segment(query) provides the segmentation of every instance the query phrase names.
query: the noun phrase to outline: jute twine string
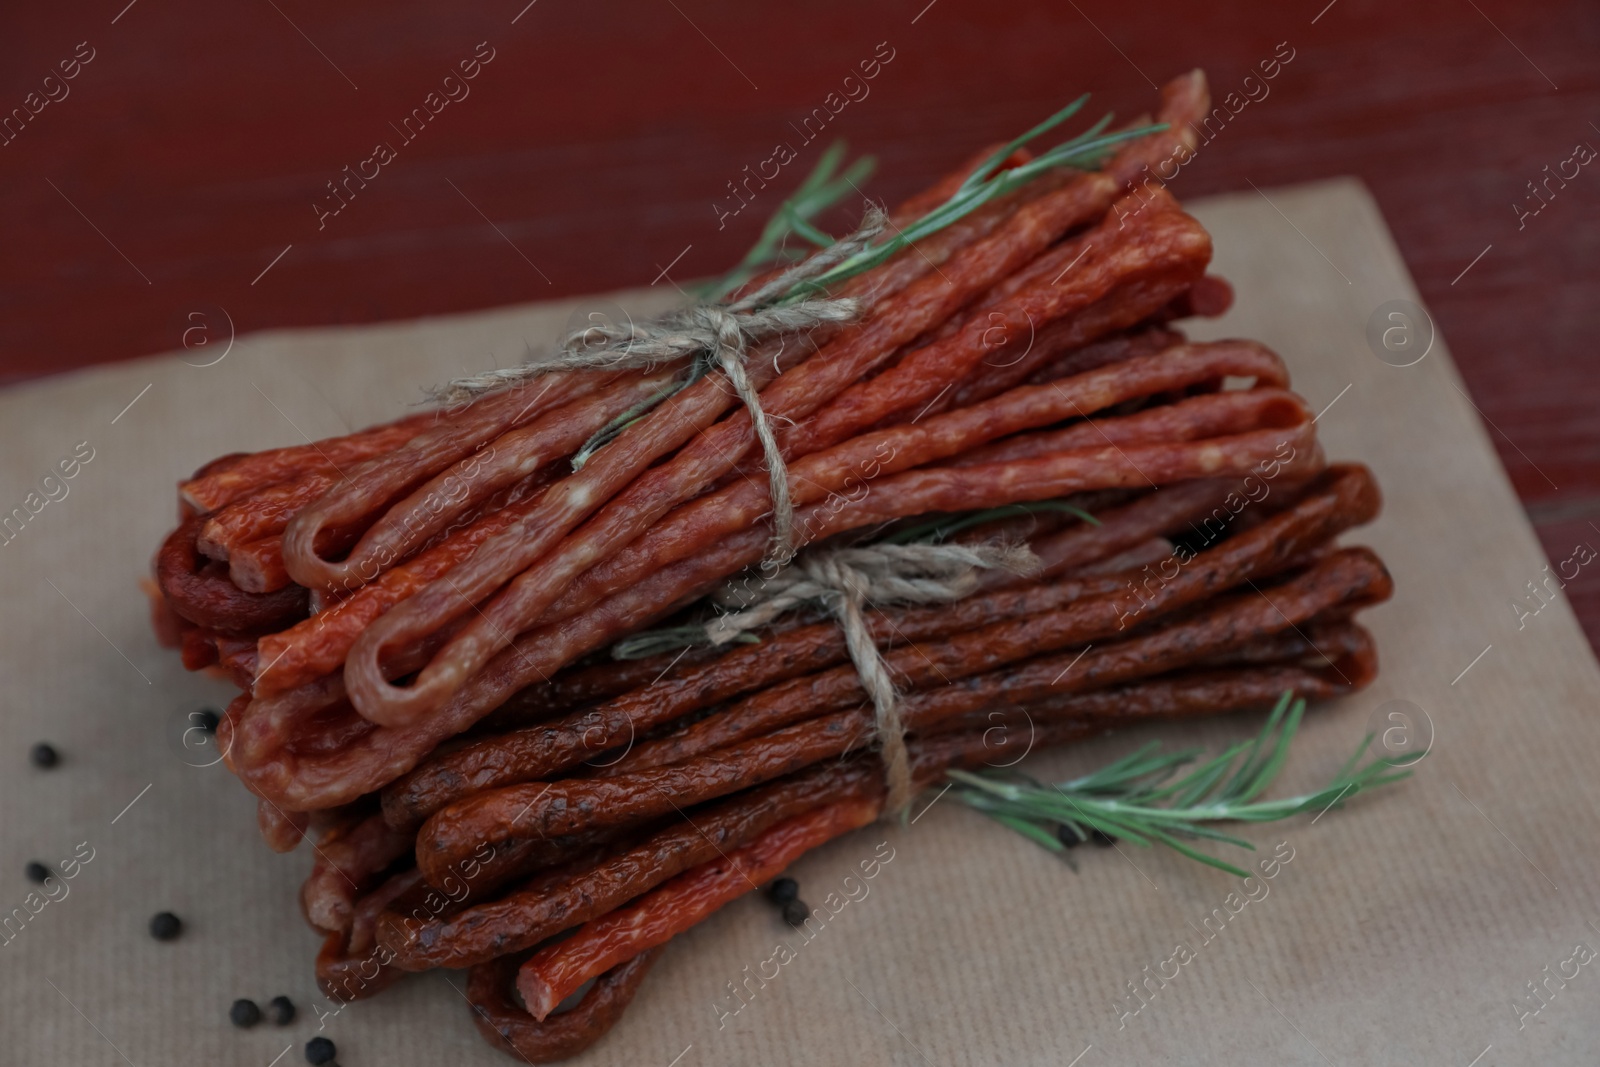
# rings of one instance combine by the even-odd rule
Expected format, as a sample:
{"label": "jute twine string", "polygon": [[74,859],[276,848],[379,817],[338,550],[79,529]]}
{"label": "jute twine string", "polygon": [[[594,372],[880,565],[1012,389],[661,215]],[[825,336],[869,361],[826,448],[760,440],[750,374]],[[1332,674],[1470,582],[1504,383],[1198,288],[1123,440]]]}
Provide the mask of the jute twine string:
{"label": "jute twine string", "polygon": [[587,369],[646,369],[686,361],[703,361],[721,369],[748,411],[768,469],[773,509],[773,541],[770,558],[785,562],[793,552],[793,513],[786,466],[769,418],[746,371],[745,362],[753,346],[768,339],[821,326],[854,322],[863,311],[859,301],[849,298],[810,298],[784,305],[773,304],[800,285],[873,245],[885,228],[888,218],[876,205],[868,205],[861,227],[731,304],[698,304],[638,323],[591,325],[570,334],[555,352],[534,356],[519,366],[453,380],[433,395],[439,402],[460,402],[555,371]]}
{"label": "jute twine string", "polygon": [[872,637],[865,613],[866,608],[900,604],[933,604],[957,601],[976,590],[980,570],[998,568],[1017,573],[1036,571],[1040,562],[1026,546],[991,543],[973,545],[943,544],[880,545],[816,550],[800,554],[788,567],[753,590],[742,584],[727,585],[714,599],[721,604],[740,608],[705,624],[706,637],[712,645],[723,645],[772,622],[784,614],[812,604],[823,607],[840,625],[844,633],[848,654],[873,705],[875,736],[885,767],[888,790],[885,813],[903,812],[911,799],[912,783],[899,697],[888,667]]}

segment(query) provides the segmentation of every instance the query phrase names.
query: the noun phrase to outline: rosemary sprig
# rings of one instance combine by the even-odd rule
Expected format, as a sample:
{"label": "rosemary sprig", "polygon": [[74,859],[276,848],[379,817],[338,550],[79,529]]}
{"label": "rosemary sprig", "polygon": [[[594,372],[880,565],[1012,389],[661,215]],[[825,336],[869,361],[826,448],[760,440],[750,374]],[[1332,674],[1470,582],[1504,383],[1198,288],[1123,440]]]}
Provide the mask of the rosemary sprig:
{"label": "rosemary sprig", "polygon": [[[766,224],[758,240],[735,267],[720,278],[696,288],[696,295],[707,302],[720,302],[767,268],[799,259],[803,253],[788,246],[787,239],[792,233],[821,248],[831,245],[835,239],[819,229],[810,221],[837,203],[871,175],[876,165],[873,156],[862,156],[835,174],[848,151],[847,143],[840,139],[829,146],[794,194],[782,202]],[[594,454],[667,399],[698,381],[716,365],[703,354],[690,362],[686,373],[609,422],[586,441],[572,457],[571,470],[579,471]]]}
{"label": "rosemary sprig", "polygon": [[970,512],[958,517],[948,517],[905,528],[881,539],[883,544],[941,543],[960,531],[989,522],[1007,518],[1053,512],[1070,514],[1089,524],[1097,526],[1102,525],[1092,514],[1067,502],[1058,500],[1041,501],[1015,504]]}
{"label": "rosemary sprig", "polygon": [[[935,233],[992,200],[1059,166],[1087,168],[1097,166],[1117,144],[1165,129],[1166,124],[1155,124],[1104,134],[1114,117],[1109,113],[1085,131],[1017,167],[999,169],[1012,152],[1061,124],[1081,109],[1090,97],[1086,94],[999,149],[967,177],[948,200],[875,245],[843,260],[822,274],[797,282],[771,302],[778,304],[793,303],[883,263],[899,251]],[[764,229],[761,238],[734,270],[708,287],[706,299],[721,300],[767,266],[790,259],[785,239],[792,233],[825,248],[834,240],[809,221],[843,197],[845,188],[855,189],[874,167],[871,157],[860,158],[840,173],[835,173],[847,150],[841,141],[830,147],[794,195],[784,201]],[[631,410],[618,416],[585,442],[573,458],[572,467],[577,471],[599,450],[657,406],[708,373],[712,365],[705,359],[695,359],[683,377],[669,384]]]}
{"label": "rosemary sprig", "polygon": [[[835,204],[869,177],[876,165],[873,156],[859,157],[839,174],[835,173],[848,150],[846,142],[839,140],[824,151],[813,169],[795,193],[783,202],[767,222],[760,237],[737,266],[720,278],[696,288],[696,295],[707,302],[720,302],[767,268],[799,259],[803,253],[788,246],[787,239],[793,233],[822,248],[833,244],[834,238],[820,230],[810,221]],[[697,382],[716,365],[705,353],[691,361],[685,374],[616,417],[589,438],[572,457],[571,469],[578,472],[594,454],[663,402]]]}
{"label": "rosemary sprig", "polygon": [[1086,131],[1054,147],[1022,165],[1004,170],[998,169],[1012,152],[1060,125],[1083,107],[1090,97],[1086,93],[1039,124],[1000,148],[967,178],[948,200],[876,245],[849,258],[822,274],[799,283],[777,301],[788,303],[825,291],[832,285],[877,266],[910,245],[933,234],[995,199],[1060,166],[1074,166],[1087,169],[1097,166],[1117,144],[1167,129],[1165,124],[1149,124],[1107,134],[1103,132],[1114,119],[1109,112]]}
{"label": "rosemary sprig", "polygon": [[1210,827],[1215,822],[1268,822],[1339,805],[1355,794],[1409,777],[1413,756],[1359,762],[1371,734],[1325,787],[1309,794],[1267,801],[1256,800],[1282,768],[1305,709],[1305,701],[1285,692],[1256,738],[1235,744],[1173,781],[1174,774],[1200,757],[1200,749],[1163,753],[1155,741],[1097,771],[1058,785],[1046,785],[1021,775],[976,774],[959,770],[948,771],[965,803],[1055,853],[1065,849],[1058,835],[1063,827],[1084,841],[1093,830],[1143,846],[1160,842],[1197,861],[1245,878],[1249,872],[1183,842],[1201,837],[1253,850],[1251,842]]}
{"label": "rosemary sprig", "polygon": [[767,268],[800,258],[802,252],[787,246],[787,239],[792,233],[819,247],[832,245],[834,238],[816,228],[812,220],[837,203],[868,178],[876,166],[872,156],[859,157],[840,173],[835,174],[848,151],[846,142],[839,140],[824,151],[813,169],[795,193],[782,203],[766,224],[759,238],[738,265],[722,277],[701,287],[697,294],[709,302],[720,301]]}

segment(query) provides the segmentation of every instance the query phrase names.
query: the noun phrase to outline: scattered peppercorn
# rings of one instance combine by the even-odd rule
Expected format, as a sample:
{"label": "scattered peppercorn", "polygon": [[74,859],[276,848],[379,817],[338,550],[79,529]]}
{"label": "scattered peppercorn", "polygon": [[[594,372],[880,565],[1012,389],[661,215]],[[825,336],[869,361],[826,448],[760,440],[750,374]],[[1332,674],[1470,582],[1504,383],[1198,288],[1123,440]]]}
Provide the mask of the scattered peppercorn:
{"label": "scattered peppercorn", "polygon": [[43,863],[36,861],[29,861],[25,868],[26,877],[32,882],[40,884],[44,883],[51,874],[50,869]]}
{"label": "scattered peppercorn", "polygon": [[1093,829],[1091,832],[1091,840],[1097,845],[1103,847],[1111,847],[1115,842],[1115,838],[1098,829]]}
{"label": "scattered peppercorn", "polygon": [[325,1037],[317,1036],[306,1043],[304,1054],[307,1062],[317,1067],[332,1063],[336,1055],[336,1048],[333,1042]]}
{"label": "scattered peppercorn", "polygon": [[811,913],[809,907],[797,897],[783,904],[782,914],[785,921],[790,925],[796,927],[802,926]]}
{"label": "scattered peppercorn", "polygon": [[270,1020],[276,1025],[286,1025],[293,1021],[296,1015],[296,1008],[292,1001],[286,996],[280,996],[272,998],[267,1007],[267,1014]]}
{"label": "scattered peppercorn", "polygon": [[229,1014],[230,1019],[235,1026],[242,1028],[248,1028],[253,1026],[261,1020],[261,1010],[252,1000],[240,998],[232,1003]]}
{"label": "scattered peppercorn", "polygon": [[60,756],[55,747],[46,742],[39,742],[32,747],[30,754],[30,759],[33,765],[40,768],[51,768],[59,764]]}
{"label": "scattered peppercorn", "polygon": [[798,884],[795,879],[788,877],[780,877],[771,884],[768,891],[771,899],[779,905],[784,905],[798,898]]}
{"label": "scattered peppercorn", "polygon": [[151,936],[158,941],[169,941],[178,937],[182,930],[182,921],[173,913],[164,911],[156,914],[150,919],[149,928]]}
{"label": "scattered peppercorn", "polygon": [[1074,827],[1066,823],[1058,824],[1056,835],[1059,842],[1066,848],[1074,848],[1083,843],[1084,839]]}
{"label": "scattered peppercorn", "polygon": [[201,729],[208,733],[215,733],[220,721],[220,715],[215,709],[207,708],[193,714]]}

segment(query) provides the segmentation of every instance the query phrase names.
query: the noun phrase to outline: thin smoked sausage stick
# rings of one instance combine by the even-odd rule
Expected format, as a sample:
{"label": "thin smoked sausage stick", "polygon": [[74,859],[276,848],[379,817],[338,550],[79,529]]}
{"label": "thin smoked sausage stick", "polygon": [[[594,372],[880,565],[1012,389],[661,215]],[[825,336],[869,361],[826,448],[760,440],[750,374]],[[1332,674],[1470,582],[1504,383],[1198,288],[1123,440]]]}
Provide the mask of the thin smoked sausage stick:
{"label": "thin smoked sausage stick", "polygon": [[312,472],[333,471],[390,452],[426,430],[439,416],[430,410],[338,438],[313,443],[227,457],[209,464],[179,486],[180,501],[195,513],[212,513],[247,495],[273,485],[293,481]]}

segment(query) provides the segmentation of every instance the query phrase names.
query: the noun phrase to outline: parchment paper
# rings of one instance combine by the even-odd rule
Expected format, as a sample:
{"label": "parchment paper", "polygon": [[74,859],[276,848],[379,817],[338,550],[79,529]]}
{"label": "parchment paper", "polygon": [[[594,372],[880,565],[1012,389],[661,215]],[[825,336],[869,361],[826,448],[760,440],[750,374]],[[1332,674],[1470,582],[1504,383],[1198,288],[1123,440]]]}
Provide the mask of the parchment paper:
{"label": "parchment paper", "polygon": [[[1285,355],[1331,455],[1370,463],[1388,497],[1381,521],[1345,539],[1375,546],[1399,582],[1394,601],[1364,616],[1380,641],[1383,675],[1370,691],[1314,711],[1274,795],[1318,787],[1395,701],[1409,701],[1412,731],[1433,733],[1415,779],[1317,817],[1245,829],[1265,857],[1291,855],[1242,907],[1239,880],[1169,853],[1080,849],[1080,873],[947,798],[922,797],[914,824],[868,828],[809,856],[794,869],[808,901],[846,900],[815,940],[796,939],[765,900],[744,898],[671,945],[621,1024],[581,1062],[693,1067],[703,1064],[1337,1064],[1600,1063],[1600,962],[1584,962],[1600,944],[1594,841],[1600,828],[1595,660],[1561,596],[1531,615],[1546,563],[1440,340],[1412,367],[1380,362],[1365,337],[1368,320],[1385,301],[1418,299],[1374,204],[1358,183],[1341,181],[1193,204],[1216,239],[1216,269],[1238,288],[1237,308],[1194,334],[1257,337]],[[0,1064],[294,1064],[319,1026],[311,963],[319,941],[300,919],[295,896],[309,854],[271,855],[255,836],[252,801],[207,750],[182,744],[185,714],[231,695],[221,684],[188,674],[151,638],[137,581],[174,516],[173,481],[221,452],[298,442],[389,417],[447,376],[515,361],[526,342],[553,339],[576,305],[563,303],[380,327],[228,336],[215,320],[179,354],[28,385],[0,395],[0,513],[16,506],[84,442],[93,455],[0,549],[5,714],[0,720],[0,909],[28,908],[23,863],[87,855],[59,898],[7,931],[0,953]],[[322,1020],[345,1066],[512,1063],[474,1033],[458,973],[434,973]],[[1089,769],[1149,739],[1215,745],[1253,733],[1259,718],[1239,716],[1189,728],[1153,727],[1030,761],[1041,775]],[[226,1021],[230,1001],[283,993],[302,1009],[294,1025],[239,1031]],[[187,924],[179,941],[158,944],[145,932],[150,915],[170,908]],[[41,738],[57,743],[65,760],[52,772],[31,768],[26,750]],[[653,290],[611,298],[642,315],[676,295]],[[892,859],[847,897],[845,876],[892,850]],[[780,941],[795,952],[772,975]]]}

